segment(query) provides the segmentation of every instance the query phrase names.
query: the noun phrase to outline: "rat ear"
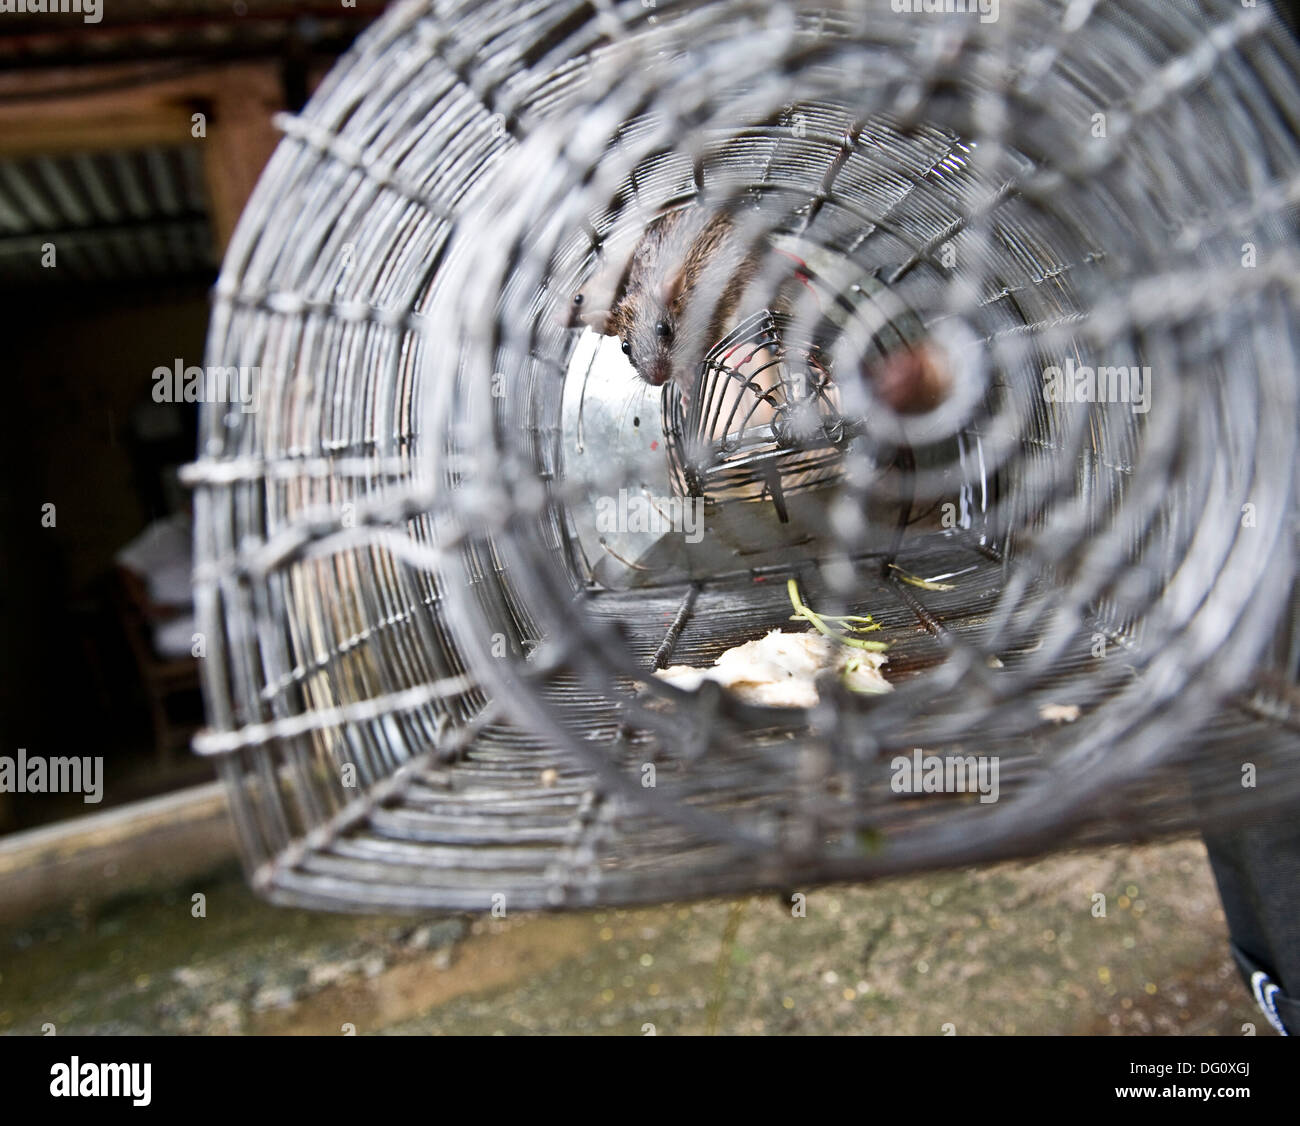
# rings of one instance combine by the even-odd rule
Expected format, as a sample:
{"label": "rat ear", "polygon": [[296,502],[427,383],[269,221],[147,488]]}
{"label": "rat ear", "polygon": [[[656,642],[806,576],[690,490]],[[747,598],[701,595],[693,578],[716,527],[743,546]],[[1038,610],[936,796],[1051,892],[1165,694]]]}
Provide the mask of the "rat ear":
{"label": "rat ear", "polygon": [[593,287],[589,284],[570,296],[567,301],[560,304],[555,311],[555,320],[564,328],[589,327],[604,335],[608,335],[611,317],[611,310],[607,304],[599,300]]}
{"label": "rat ear", "polygon": [[603,335],[612,335],[612,310],[606,305],[599,304],[589,288],[585,287],[570,298],[568,304],[556,310],[556,320],[565,328],[589,327]]}
{"label": "rat ear", "polygon": [[613,310],[626,285],[626,278],[631,268],[634,246],[608,247],[602,258],[602,264],[569,301],[568,322],[570,327],[585,325],[604,335],[614,335]]}
{"label": "rat ear", "polygon": [[590,328],[602,335],[613,335],[612,322],[612,312],[608,309],[588,309],[584,308],[575,308],[570,324],[573,326],[582,325]]}
{"label": "rat ear", "polygon": [[661,286],[660,297],[663,306],[668,309],[673,309],[685,287],[687,269],[683,267],[672,274]]}

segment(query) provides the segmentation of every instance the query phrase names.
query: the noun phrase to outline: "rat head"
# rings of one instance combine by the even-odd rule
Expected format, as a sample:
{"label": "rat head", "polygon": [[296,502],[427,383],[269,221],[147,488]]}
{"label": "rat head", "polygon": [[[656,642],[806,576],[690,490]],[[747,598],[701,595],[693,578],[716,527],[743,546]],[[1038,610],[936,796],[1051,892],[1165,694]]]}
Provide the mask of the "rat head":
{"label": "rat head", "polygon": [[686,379],[691,367],[692,351],[683,337],[686,310],[692,310],[692,324],[701,311],[691,305],[697,294],[699,278],[724,239],[730,219],[711,215],[698,208],[686,208],[660,215],[643,232],[626,256],[610,252],[604,266],[574,298],[573,323],[584,323],[604,335],[615,336],[640,379],[655,387]]}
{"label": "rat head", "polygon": [[618,337],[623,352],[640,378],[651,386],[660,387],[674,379],[680,364],[680,351],[678,338],[679,312],[677,305],[680,287],[679,274],[668,279],[646,278],[642,272],[635,269],[621,280],[621,290],[610,308],[602,308],[600,283],[588,286],[574,296],[570,323],[588,325],[604,335]]}
{"label": "rat head", "polygon": [[659,387],[673,379],[675,365],[674,344],[676,333],[676,318],[671,309],[665,305],[657,303],[655,307],[635,309],[632,316],[619,329],[622,350],[640,377],[651,386]]}

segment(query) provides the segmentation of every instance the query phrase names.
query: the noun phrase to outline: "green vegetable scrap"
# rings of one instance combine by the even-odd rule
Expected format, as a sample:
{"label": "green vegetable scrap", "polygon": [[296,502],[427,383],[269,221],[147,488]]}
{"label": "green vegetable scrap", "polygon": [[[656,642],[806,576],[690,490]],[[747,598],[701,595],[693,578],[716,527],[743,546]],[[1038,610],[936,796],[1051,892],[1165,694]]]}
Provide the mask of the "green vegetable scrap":
{"label": "green vegetable scrap", "polygon": [[923,579],[906,571],[895,564],[890,563],[890,568],[897,572],[901,581],[908,584],[922,589],[934,591],[950,591],[956,589],[955,584],[939,582]]}
{"label": "green vegetable scrap", "polygon": [[795,613],[790,619],[807,621],[821,634],[844,645],[873,652],[885,652],[889,647],[888,643],[868,640],[850,635],[869,633],[882,628],[868,615],[822,615],[815,612],[802,602],[796,579],[788,580],[787,588]]}

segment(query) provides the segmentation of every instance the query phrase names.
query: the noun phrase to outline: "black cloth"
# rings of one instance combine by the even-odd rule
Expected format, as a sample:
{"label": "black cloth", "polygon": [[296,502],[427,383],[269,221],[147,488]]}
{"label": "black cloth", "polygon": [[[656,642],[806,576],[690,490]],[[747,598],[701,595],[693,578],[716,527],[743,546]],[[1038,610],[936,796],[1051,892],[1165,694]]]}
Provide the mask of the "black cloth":
{"label": "black cloth", "polygon": [[1229,926],[1232,950],[1243,977],[1268,1021],[1283,1034],[1300,1034],[1300,902],[1295,894],[1300,884],[1300,808],[1290,807],[1255,819],[1249,824],[1203,834]]}

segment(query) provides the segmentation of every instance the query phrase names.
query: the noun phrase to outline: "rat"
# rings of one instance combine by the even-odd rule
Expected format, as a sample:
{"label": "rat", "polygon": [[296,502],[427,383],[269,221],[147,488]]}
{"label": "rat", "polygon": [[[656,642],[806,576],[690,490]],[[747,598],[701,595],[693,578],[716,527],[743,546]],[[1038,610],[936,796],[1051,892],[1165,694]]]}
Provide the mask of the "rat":
{"label": "rat", "polygon": [[[603,335],[620,337],[623,351],[639,377],[654,388],[672,381],[688,395],[705,352],[734,326],[740,300],[762,261],[762,246],[746,249],[736,236],[733,217],[725,212],[710,212],[699,206],[689,206],[661,215],[650,223],[625,262],[618,260],[595,277],[573,299],[571,324],[585,324]],[[688,340],[687,314],[698,301],[708,306],[708,321],[698,340]],[[700,284],[706,275],[726,280],[715,299],[701,293]]]}
{"label": "rat", "polygon": [[[766,256],[762,242],[748,245],[739,237],[733,216],[725,211],[710,211],[696,204],[663,213],[650,223],[625,260],[617,256],[573,297],[569,324],[586,325],[605,336],[616,336],[637,375],[653,388],[674,382],[688,400],[705,353],[738,324],[740,307]],[[918,414],[932,409],[946,397],[951,382],[945,364],[927,342],[863,363],[862,372],[878,397],[900,414]],[[805,264],[787,254],[797,266],[768,295],[767,307],[777,315],[791,310],[792,302],[785,284],[792,280],[808,286],[810,274]],[[708,317],[703,335],[689,340],[688,313],[699,300],[707,303]],[[716,280],[723,283],[715,298],[701,291],[701,282]]]}

